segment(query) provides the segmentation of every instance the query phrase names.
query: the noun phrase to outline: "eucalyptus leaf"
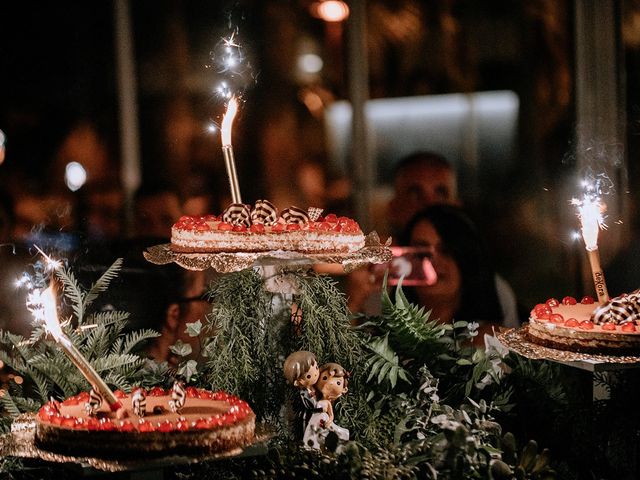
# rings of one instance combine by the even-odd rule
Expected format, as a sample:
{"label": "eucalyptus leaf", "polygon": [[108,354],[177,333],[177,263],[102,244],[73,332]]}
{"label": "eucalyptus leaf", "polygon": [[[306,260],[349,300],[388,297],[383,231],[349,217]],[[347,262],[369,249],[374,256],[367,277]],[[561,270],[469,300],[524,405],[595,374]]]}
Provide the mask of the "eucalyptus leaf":
{"label": "eucalyptus leaf", "polygon": [[186,333],[191,337],[196,337],[200,335],[203,326],[201,321],[197,320],[196,322],[191,323],[187,323],[186,326],[185,333]]}
{"label": "eucalyptus leaf", "polygon": [[180,376],[184,377],[188,383],[193,375],[194,376],[197,372],[197,361],[193,360],[188,360],[179,367],[177,372]]}
{"label": "eucalyptus leaf", "polygon": [[190,344],[186,343],[179,339],[178,339],[175,344],[169,347],[170,351],[176,355],[183,357],[192,354],[192,348]]}

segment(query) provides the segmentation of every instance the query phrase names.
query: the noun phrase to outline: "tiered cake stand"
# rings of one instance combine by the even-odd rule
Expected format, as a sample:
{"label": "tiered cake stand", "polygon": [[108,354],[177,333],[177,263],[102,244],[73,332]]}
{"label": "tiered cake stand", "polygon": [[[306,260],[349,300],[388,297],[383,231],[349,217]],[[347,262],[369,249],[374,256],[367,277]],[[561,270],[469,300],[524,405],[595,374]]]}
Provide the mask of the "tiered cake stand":
{"label": "tiered cake stand", "polygon": [[308,269],[317,264],[341,265],[343,269],[347,273],[368,264],[389,262],[392,258],[392,253],[389,247],[391,242],[390,238],[382,245],[377,232],[372,232],[365,237],[365,246],[356,252],[348,253],[320,254],[306,254],[288,251],[217,253],[180,253],[172,251],[171,244],[157,245],[149,248],[144,253],[145,258],[152,263],[160,265],[175,263],[188,270],[201,271],[211,268],[219,273],[228,273],[240,271],[252,267],[259,270],[266,282],[266,289],[272,292],[286,294],[297,293],[295,282],[291,282],[287,274],[293,270]]}

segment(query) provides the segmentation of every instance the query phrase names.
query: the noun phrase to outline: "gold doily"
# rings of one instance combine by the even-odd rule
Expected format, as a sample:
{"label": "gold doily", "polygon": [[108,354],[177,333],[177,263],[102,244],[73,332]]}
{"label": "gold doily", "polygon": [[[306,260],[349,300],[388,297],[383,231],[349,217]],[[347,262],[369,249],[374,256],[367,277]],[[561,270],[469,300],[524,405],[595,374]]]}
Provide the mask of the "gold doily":
{"label": "gold doily", "polygon": [[560,350],[539,345],[532,342],[528,339],[527,332],[527,325],[522,327],[504,330],[497,333],[498,340],[505,346],[511,350],[527,358],[537,360],[543,359],[561,362],[582,362],[616,364],[631,364],[640,363],[640,356],[627,356],[608,355],[589,353],[583,353]]}
{"label": "gold doily", "polygon": [[390,238],[382,245],[377,232],[372,232],[365,237],[365,246],[356,252],[341,254],[307,254],[290,251],[219,253],[179,253],[172,251],[171,244],[163,244],[150,247],[143,254],[148,261],[155,264],[162,265],[174,262],[184,268],[191,270],[204,270],[211,268],[220,273],[227,273],[239,271],[254,266],[264,266],[309,265],[319,263],[341,264],[346,272],[352,271],[362,266],[372,263],[384,263],[392,260],[392,254],[389,246],[391,242]]}
{"label": "gold doily", "polygon": [[35,445],[35,413],[26,413],[17,417],[13,424],[11,433],[0,436],[0,456],[12,456],[27,459],[38,459],[55,463],[75,463],[89,466],[99,470],[110,472],[120,472],[145,469],[146,470],[171,466],[215,460],[236,456],[252,456],[265,454],[267,450],[265,442],[272,436],[263,425],[256,425],[256,431],[255,440],[253,444],[242,449],[240,448],[215,454],[187,455],[175,455],[160,457],[137,458],[124,460],[118,459],[106,459],[95,457],[64,455],[55,453],[39,448]]}

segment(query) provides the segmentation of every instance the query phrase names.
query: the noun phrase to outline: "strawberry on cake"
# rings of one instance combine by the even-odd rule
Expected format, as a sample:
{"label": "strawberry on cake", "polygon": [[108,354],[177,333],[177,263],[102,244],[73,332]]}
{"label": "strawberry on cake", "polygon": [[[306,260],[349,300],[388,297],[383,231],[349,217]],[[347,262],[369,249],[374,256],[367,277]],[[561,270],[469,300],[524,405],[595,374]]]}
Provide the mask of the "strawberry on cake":
{"label": "strawberry on cake", "polygon": [[173,225],[171,235],[171,248],[174,252],[189,253],[252,252],[265,252],[281,250],[305,253],[352,253],[364,247],[365,241],[363,233],[356,221],[347,217],[331,214],[321,217],[322,209],[310,208],[306,211],[296,207],[290,207],[279,212],[268,200],[258,200],[253,207],[245,204],[231,204],[221,215],[183,216]]}
{"label": "strawberry on cake", "polygon": [[596,303],[592,297],[586,296],[579,303],[575,298],[567,296],[560,301],[553,298],[535,306],[530,315],[528,333],[530,340],[536,343],[558,349],[589,353],[630,354],[640,353],[640,289],[614,298],[603,304]]}

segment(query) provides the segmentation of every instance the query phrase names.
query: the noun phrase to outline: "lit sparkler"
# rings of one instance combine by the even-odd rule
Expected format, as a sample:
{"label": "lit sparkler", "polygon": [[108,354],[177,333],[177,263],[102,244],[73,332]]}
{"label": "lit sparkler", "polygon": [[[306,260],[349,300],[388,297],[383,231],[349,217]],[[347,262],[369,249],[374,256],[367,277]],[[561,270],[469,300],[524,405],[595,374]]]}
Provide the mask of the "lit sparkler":
{"label": "lit sparkler", "polygon": [[122,407],[121,403],[85,358],[64,333],[58,319],[54,285],[53,282],[47,289],[40,293],[39,297],[42,307],[41,312],[48,331],[65,353],[91,385],[95,391],[99,393],[105,400],[112,411],[119,411]]}
{"label": "lit sparkler", "polygon": [[226,102],[227,107],[220,127],[223,155],[233,203],[242,203],[231,138],[232,125],[238,110],[238,106],[244,91],[255,79],[252,73],[250,64],[238,39],[238,31],[236,27],[228,36],[222,38],[211,53],[212,68],[222,77],[215,88],[215,93]]}
{"label": "lit sparkler", "polygon": [[62,266],[62,262],[58,260],[53,259],[45,253],[36,245],[34,245],[34,247],[44,258],[47,266],[47,270],[54,271],[58,269]]}
{"label": "lit sparkler", "polygon": [[222,144],[222,148],[226,169],[228,175],[232,199],[232,203],[242,203],[241,195],[239,185],[231,140],[231,136],[232,124],[238,108],[238,104],[235,97],[231,97],[228,103],[226,112],[223,118],[221,129]]}
{"label": "lit sparkler", "polygon": [[598,248],[598,234],[600,229],[606,229],[603,216],[604,206],[598,197],[593,195],[585,195],[582,200],[576,199],[571,199],[571,204],[576,206],[578,211],[578,216],[581,222],[581,231],[591,268],[595,289],[600,303],[605,303],[609,300],[609,296],[602,268],[600,264],[600,258]]}

